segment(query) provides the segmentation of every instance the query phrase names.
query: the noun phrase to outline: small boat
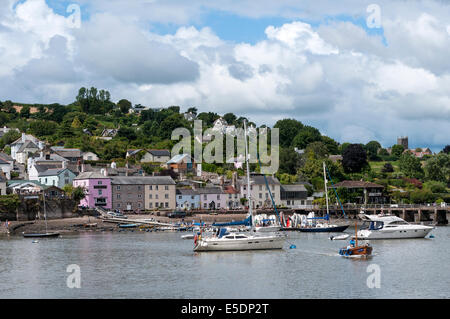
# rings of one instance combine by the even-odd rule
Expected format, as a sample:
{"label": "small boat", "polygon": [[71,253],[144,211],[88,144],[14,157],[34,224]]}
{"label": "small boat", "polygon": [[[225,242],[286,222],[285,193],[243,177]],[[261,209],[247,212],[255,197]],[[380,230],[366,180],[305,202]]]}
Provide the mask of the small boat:
{"label": "small boat", "polygon": [[355,221],[355,239],[350,240],[350,245],[346,247],[340,249],[339,252],[340,255],[346,257],[363,257],[371,255],[372,251],[372,247],[371,245],[367,243],[362,245],[358,245],[357,232],[357,225]]}
{"label": "small boat", "polygon": [[193,234],[185,234],[187,235],[183,235],[182,234],[181,239],[194,239],[195,235]]}
{"label": "small boat", "polygon": [[351,235],[347,234],[343,234],[343,235],[334,236],[330,236],[330,240],[345,240]]}
{"label": "small boat", "polygon": [[54,238],[59,236],[61,234],[58,232],[48,232],[48,228],[46,216],[46,208],[45,199],[45,195],[43,192],[43,196],[44,214],[45,226],[46,230],[45,233],[29,233],[23,232],[22,234],[24,238]]}
{"label": "small boat", "polygon": [[23,232],[23,237],[28,238],[46,238],[57,237],[61,234],[60,233],[56,232],[36,233],[27,233]]}
{"label": "small boat", "polygon": [[121,224],[120,223],[119,228],[134,228],[138,227],[138,224]]}

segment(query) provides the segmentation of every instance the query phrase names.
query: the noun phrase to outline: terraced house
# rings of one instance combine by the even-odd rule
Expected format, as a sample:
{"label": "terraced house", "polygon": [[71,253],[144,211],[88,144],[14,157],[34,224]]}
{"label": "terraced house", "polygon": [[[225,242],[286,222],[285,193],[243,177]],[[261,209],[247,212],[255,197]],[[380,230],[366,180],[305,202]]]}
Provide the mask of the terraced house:
{"label": "terraced house", "polygon": [[175,209],[176,205],[175,192],[175,183],[170,176],[116,176],[111,177],[112,195],[112,208],[124,211],[140,211],[156,209]]}

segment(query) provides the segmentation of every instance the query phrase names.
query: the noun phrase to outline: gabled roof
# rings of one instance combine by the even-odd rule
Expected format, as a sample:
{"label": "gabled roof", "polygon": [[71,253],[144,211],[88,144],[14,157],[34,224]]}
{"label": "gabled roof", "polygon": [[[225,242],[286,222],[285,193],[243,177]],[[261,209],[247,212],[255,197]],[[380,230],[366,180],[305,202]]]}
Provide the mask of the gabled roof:
{"label": "gabled roof", "polygon": [[179,188],[181,189],[176,189],[176,194],[178,195],[193,196],[197,196],[200,194],[195,190],[191,189],[187,189]]}
{"label": "gabled roof", "polygon": [[[252,175],[250,178],[253,185],[258,185],[265,184],[266,183],[263,175]],[[270,176],[266,176],[267,182],[269,184],[280,185],[280,184],[279,180],[275,177]]]}
{"label": "gabled roof", "polygon": [[12,157],[5,153],[1,152],[0,153],[0,159],[1,159],[8,162],[10,161],[14,161],[14,159]]}
{"label": "gabled roof", "polygon": [[205,188],[200,188],[196,189],[199,194],[224,194],[224,191],[219,187],[203,187]]}
{"label": "gabled roof", "polygon": [[[38,176],[56,176],[60,174],[64,171],[70,171],[69,169],[65,168],[51,168],[53,169],[48,169],[45,171],[39,173]],[[72,173],[73,175],[73,172]]]}
{"label": "gabled roof", "polygon": [[30,140],[28,140],[24,142],[17,152],[19,153],[24,151],[26,149],[39,149],[39,148],[35,143]]}
{"label": "gabled roof", "polygon": [[291,184],[289,185],[281,185],[280,190],[286,192],[307,192],[307,190],[303,184]]}
{"label": "gabled roof", "polygon": [[91,172],[83,172],[78,175],[75,179],[75,180],[92,179],[110,179],[110,177],[106,176],[105,176],[99,172],[89,171]]}
{"label": "gabled roof", "polygon": [[170,158],[170,154],[171,155],[169,150],[165,149],[159,150],[155,149],[151,149],[146,151],[148,152],[154,156],[169,156]]}
{"label": "gabled roof", "polygon": [[63,169],[60,166],[60,165],[52,163],[53,164],[34,164],[35,169],[40,173],[47,171],[45,170],[54,169]]}
{"label": "gabled roof", "polygon": [[175,181],[169,176],[115,176],[111,178],[111,183],[117,185],[175,185]]}

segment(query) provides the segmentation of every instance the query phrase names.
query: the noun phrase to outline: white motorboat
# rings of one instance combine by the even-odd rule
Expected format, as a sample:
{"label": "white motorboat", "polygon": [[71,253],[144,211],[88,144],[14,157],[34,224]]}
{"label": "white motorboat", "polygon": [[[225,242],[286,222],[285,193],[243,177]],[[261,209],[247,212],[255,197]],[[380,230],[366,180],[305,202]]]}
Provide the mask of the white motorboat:
{"label": "white motorboat", "polygon": [[255,225],[254,230],[257,232],[277,232],[281,230],[281,226],[280,225],[277,221],[277,219],[275,215],[267,216],[266,214],[262,214],[254,217],[253,221],[252,221]]}
{"label": "white motorboat", "polygon": [[411,224],[400,218],[394,215],[374,215],[360,214],[359,216],[364,222],[363,227],[367,227],[356,232],[359,239],[396,239],[419,238],[423,238],[431,232],[434,227],[422,225]]}
{"label": "white motorboat", "polygon": [[251,230],[248,232],[237,232],[231,233],[225,228],[219,228],[216,234],[205,236],[205,234],[197,233],[194,239],[194,251],[226,251],[230,250],[234,251],[241,250],[252,250],[275,249],[282,249],[286,239],[284,234],[269,232],[258,232],[255,227],[255,216],[253,215],[252,204],[252,200],[250,190],[250,178],[249,161],[246,128],[246,122],[244,121],[246,163],[247,177],[248,202]]}

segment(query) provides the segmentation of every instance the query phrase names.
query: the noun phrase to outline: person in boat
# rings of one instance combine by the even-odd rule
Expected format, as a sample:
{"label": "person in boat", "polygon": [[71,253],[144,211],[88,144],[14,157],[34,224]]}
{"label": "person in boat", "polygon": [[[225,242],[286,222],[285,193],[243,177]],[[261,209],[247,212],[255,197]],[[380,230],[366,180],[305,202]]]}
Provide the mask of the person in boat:
{"label": "person in boat", "polygon": [[356,241],[352,240],[349,242],[349,246],[348,244],[347,249],[350,249],[355,247],[355,242]]}

